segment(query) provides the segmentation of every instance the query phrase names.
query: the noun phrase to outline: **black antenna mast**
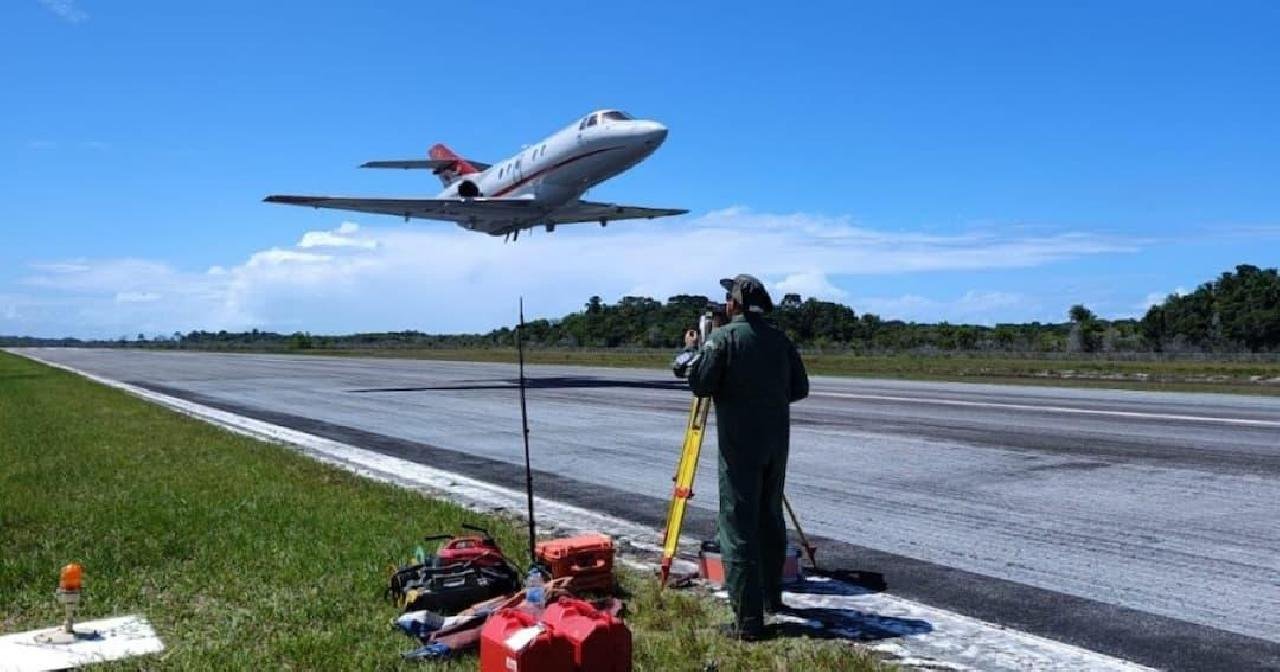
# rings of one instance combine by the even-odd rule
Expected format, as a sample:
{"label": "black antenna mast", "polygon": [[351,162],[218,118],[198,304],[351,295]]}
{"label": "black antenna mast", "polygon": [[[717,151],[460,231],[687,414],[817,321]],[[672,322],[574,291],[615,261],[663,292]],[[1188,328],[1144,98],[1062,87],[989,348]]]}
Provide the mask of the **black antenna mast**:
{"label": "black antenna mast", "polygon": [[536,564],[537,559],[535,552],[536,542],[533,491],[533,479],[530,459],[529,432],[526,397],[526,382],[524,370],[524,354],[523,345],[525,325],[523,313],[523,297],[519,299],[519,325],[516,338],[517,344],[519,367],[519,389],[526,476],[527,511],[528,515],[528,550],[531,563]]}

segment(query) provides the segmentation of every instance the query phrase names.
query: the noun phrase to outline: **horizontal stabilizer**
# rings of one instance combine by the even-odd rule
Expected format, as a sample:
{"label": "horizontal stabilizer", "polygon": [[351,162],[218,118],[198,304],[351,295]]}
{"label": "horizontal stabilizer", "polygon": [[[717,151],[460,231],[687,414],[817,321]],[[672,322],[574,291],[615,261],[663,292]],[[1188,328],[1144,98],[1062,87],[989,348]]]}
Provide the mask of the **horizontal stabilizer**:
{"label": "horizontal stabilizer", "polygon": [[[361,164],[361,168],[419,169],[427,169],[435,171],[451,168],[457,161],[453,159],[438,160],[432,159],[421,159],[419,160],[395,160],[371,161]],[[490,164],[475,161],[467,160],[468,164],[477,170],[482,171],[489,168]]]}

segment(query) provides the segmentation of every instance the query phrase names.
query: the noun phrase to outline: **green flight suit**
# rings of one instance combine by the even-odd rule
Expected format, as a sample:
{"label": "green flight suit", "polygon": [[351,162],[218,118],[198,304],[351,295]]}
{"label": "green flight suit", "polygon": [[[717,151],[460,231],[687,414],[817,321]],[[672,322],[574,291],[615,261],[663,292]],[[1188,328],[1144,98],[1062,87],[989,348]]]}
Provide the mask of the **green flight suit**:
{"label": "green flight suit", "polygon": [[762,629],[764,606],[781,607],[781,574],[785,557],[786,535],[782,501],[789,447],[789,404],[806,397],[810,389],[806,372],[796,348],[783,333],[755,314],[737,315],[729,323],[713,331],[689,367],[688,380],[695,396],[712,396],[716,413],[719,450],[719,538],[726,575],[726,586],[739,628],[745,630]]}

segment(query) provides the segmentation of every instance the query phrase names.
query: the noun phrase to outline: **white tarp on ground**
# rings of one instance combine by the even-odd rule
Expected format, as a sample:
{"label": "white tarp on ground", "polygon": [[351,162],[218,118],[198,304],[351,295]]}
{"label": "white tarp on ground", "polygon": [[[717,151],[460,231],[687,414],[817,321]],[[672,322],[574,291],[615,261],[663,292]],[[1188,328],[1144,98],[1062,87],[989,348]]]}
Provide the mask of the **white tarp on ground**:
{"label": "white tarp on ground", "polygon": [[52,644],[36,642],[36,635],[47,632],[54,627],[0,636],[0,672],[32,672],[73,668],[89,664],[160,652],[164,650],[163,644],[148,621],[142,616],[131,615],[74,624],[78,633],[99,633],[96,637],[84,637],[71,644]]}

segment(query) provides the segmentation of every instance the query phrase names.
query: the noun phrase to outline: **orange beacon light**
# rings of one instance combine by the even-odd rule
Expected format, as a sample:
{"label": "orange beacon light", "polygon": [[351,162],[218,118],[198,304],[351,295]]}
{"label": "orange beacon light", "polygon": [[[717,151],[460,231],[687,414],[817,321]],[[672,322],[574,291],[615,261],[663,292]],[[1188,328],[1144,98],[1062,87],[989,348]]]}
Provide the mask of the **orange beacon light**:
{"label": "orange beacon light", "polygon": [[82,584],[82,567],[74,562],[63,567],[61,571],[59,586],[59,590],[63,592],[77,592],[81,590]]}

